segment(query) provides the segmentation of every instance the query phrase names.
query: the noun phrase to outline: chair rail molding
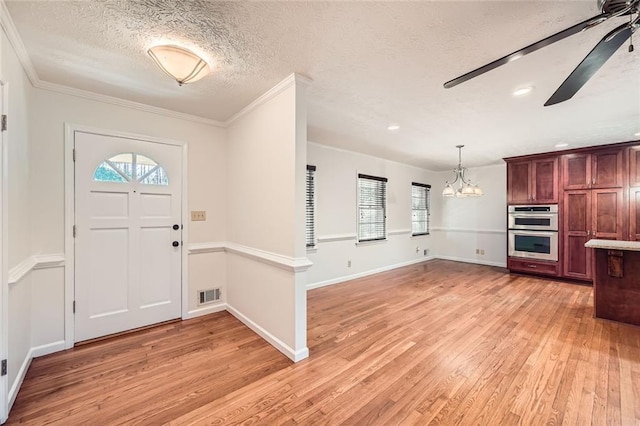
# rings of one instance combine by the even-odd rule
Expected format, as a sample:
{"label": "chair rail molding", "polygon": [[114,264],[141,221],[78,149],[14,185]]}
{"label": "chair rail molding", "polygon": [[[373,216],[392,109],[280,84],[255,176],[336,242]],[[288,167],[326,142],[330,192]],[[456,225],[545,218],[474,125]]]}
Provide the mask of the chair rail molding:
{"label": "chair rail molding", "polygon": [[188,254],[193,255],[219,252],[232,253],[287,270],[295,272],[304,272],[314,264],[306,257],[295,258],[250,247],[230,242],[204,242],[200,243],[188,244]]}
{"label": "chair rail molding", "polygon": [[14,267],[10,269],[8,276],[8,283],[11,285],[15,284],[25,277],[30,272],[35,269],[40,269],[61,267],[65,267],[65,258],[64,254],[48,254],[46,255],[33,255],[28,257]]}

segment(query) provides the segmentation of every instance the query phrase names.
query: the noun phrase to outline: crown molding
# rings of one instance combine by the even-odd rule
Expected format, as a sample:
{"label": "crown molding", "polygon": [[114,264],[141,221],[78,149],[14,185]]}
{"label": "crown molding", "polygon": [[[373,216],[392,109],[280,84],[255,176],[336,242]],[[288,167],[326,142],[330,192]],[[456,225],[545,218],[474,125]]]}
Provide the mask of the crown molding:
{"label": "crown molding", "polygon": [[4,0],[0,0],[0,25],[6,34],[8,39],[16,54],[31,84],[35,86],[40,80],[37,74],[15,25],[10,15]]}
{"label": "crown molding", "polygon": [[225,123],[227,127],[231,125],[236,121],[243,117],[258,107],[279,94],[293,85],[300,85],[306,88],[312,83],[311,79],[296,73],[292,73],[279,83],[238,112],[229,118]]}
{"label": "crown molding", "polygon": [[32,82],[33,86],[37,88],[82,98],[141,111],[189,121],[211,125],[217,127],[227,127],[226,123],[219,121],[158,107],[110,96],[71,87],[59,84],[43,81],[38,79],[36,83]]}

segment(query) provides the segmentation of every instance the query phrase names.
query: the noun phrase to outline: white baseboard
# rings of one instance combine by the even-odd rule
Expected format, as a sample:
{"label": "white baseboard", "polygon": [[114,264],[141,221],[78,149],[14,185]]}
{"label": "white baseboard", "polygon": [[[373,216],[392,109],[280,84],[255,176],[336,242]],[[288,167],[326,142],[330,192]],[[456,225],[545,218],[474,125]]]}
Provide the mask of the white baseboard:
{"label": "white baseboard", "polygon": [[319,282],[307,284],[306,288],[309,290],[344,282],[378,273],[387,271],[423,262],[434,259],[433,255],[409,261],[391,265],[359,273]]}
{"label": "white baseboard", "polygon": [[62,340],[31,348],[31,354],[33,358],[35,358],[64,350],[67,348],[65,340]]}
{"label": "white baseboard", "polygon": [[277,349],[289,358],[295,362],[297,362],[309,356],[309,352],[307,347],[296,351],[266,330],[229,304],[227,304],[227,311],[231,313],[235,317]]}
{"label": "white baseboard", "polygon": [[435,258],[445,260],[449,260],[459,262],[477,264],[489,266],[493,266],[506,268],[506,262],[499,262],[487,261],[476,259],[463,258],[451,256],[436,255]]}
{"label": "white baseboard", "polygon": [[66,349],[65,341],[57,341],[52,343],[31,348],[26,355],[14,381],[10,388],[9,395],[9,402],[8,406],[10,410],[14,403],[21,386],[27,373],[29,366],[34,358],[46,355]]}
{"label": "white baseboard", "polygon": [[194,318],[214,313],[226,310],[226,303],[218,303],[218,304],[201,307],[188,311],[186,315],[181,319],[185,320]]}
{"label": "white baseboard", "polygon": [[26,355],[14,381],[13,384],[11,384],[8,397],[9,397],[8,406],[9,412],[10,412],[27,372],[33,358],[33,349],[31,349]]}

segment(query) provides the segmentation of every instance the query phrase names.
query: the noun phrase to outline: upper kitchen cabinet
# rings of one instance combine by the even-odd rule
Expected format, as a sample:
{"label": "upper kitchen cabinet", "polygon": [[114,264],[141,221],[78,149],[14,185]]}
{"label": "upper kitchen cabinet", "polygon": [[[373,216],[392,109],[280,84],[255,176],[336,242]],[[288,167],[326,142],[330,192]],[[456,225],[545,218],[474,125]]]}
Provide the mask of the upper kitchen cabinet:
{"label": "upper kitchen cabinet", "polygon": [[630,147],[629,152],[629,187],[640,187],[640,145]]}
{"label": "upper kitchen cabinet", "polygon": [[508,203],[513,204],[549,204],[558,202],[558,159],[554,158],[539,159],[524,161],[507,162],[507,195]]}
{"label": "upper kitchen cabinet", "polygon": [[591,153],[581,153],[569,154],[562,156],[563,189],[568,190],[598,188],[619,188],[623,186],[624,168],[623,158],[624,148],[620,147],[609,149],[600,149]]}

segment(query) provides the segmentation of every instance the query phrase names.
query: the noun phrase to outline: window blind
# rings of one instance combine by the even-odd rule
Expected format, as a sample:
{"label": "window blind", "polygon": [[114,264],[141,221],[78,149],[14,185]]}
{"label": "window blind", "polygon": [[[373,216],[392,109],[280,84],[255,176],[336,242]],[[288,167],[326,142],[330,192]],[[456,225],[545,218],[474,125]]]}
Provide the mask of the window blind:
{"label": "window blind", "polygon": [[306,247],[315,247],[315,188],[314,177],[317,166],[307,165],[306,176]]}
{"label": "window blind", "polygon": [[369,241],[386,239],[386,187],[387,179],[382,177],[378,177],[361,174],[358,174],[358,241]]}
{"label": "window blind", "polygon": [[429,235],[429,222],[430,210],[429,212],[430,204],[430,185],[412,182],[412,236],[421,235]]}

